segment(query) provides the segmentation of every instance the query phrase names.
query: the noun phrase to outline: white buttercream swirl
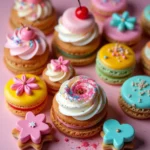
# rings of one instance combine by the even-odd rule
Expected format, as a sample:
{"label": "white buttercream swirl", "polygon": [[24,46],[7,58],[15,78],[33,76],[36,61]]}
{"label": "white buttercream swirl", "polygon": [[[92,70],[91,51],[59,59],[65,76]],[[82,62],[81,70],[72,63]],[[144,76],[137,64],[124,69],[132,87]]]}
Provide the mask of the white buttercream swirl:
{"label": "white buttercream swirl", "polygon": [[61,18],[59,19],[59,23],[55,28],[55,29],[58,33],[58,36],[60,40],[67,43],[71,43],[76,46],[83,46],[88,44],[94,40],[94,39],[98,37],[99,33],[98,27],[96,23],[94,24],[96,25],[85,34],[77,34],[73,33],[66,28],[61,22]]}
{"label": "white buttercream swirl", "polygon": [[73,71],[74,73],[73,67],[70,65],[69,64],[68,71],[67,72],[61,71],[63,70],[57,71],[56,72],[53,68],[53,66],[50,62],[47,66],[47,71],[45,73],[49,78],[50,81],[55,82],[63,83],[65,81],[69,79],[73,76]]}
{"label": "white buttercream swirl", "polygon": [[37,4],[33,4],[28,2],[24,2],[21,0],[16,0],[15,3],[14,8],[17,12],[19,17],[23,18],[24,17],[29,21],[35,21],[39,19],[43,19],[46,18],[46,17],[51,15],[52,11],[52,6],[49,0],[43,0],[42,3]]}
{"label": "white buttercream swirl", "polygon": [[[78,76],[76,77],[63,83],[59,91],[56,96],[56,101],[58,102],[59,106],[59,110],[63,115],[70,116],[77,120],[83,120],[81,121],[87,120],[91,118],[102,111],[106,103],[106,97],[105,93],[102,88],[101,88],[97,85],[95,81],[92,80],[87,77],[83,76]],[[75,92],[75,90],[79,90],[82,86],[82,90],[85,90],[85,93],[80,95]],[[69,92],[65,89],[68,89],[69,87]]]}

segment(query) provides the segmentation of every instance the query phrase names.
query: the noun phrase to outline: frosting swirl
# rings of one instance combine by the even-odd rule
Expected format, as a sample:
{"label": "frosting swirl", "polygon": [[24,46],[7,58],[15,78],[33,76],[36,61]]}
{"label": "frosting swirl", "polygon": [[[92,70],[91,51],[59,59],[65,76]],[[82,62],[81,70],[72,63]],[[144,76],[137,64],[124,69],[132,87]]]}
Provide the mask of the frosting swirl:
{"label": "frosting swirl", "polygon": [[82,76],[77,76],[67,81],[62,84],[59,91],[56,95],[56,101],[58,102],[59,106],[59,110],[63,115],[70,116],[76,119],[77,120],[87,120],[91,118],[102,111],[106,103],[106,97],[105,93],[102,88],[100,88],[98,84],[93,80],[88,77],[84,76],[80,75]]}
{"label": "frosting swirl", "polygon": [[52,62],[47,65],[47,71],[45,73],[49,78],[50,81],[54,82],[58,82],[62,83],[67,80],[71,78],[73,75],[74,70],[69,61],[70,60],[64,60],[62,56],[61,56],[57,59],[59,60],[53,59],[50,61]]}
{"label": "frosting swirl", "polygon": [[49,0],[42,0],[42,2],[34,3],[32,1],[26,0],[16,0],[15,3],[14,8],[17,12],[19,17],[23,18],[24,17],[29,21],[35,21],[39,19],[43,19],[47,17],[48,16],[50,16],[52,12],[52,8],[51,4]]}
{"label": "frosting swirl", "polygon": [[24,27],[20,27],[15,30],[13,34],[8,34],[7,39],[7,41],[5,45],[5,48],[9,48],[10,50],[10,54],[13,56],[17,56],[22,59],[24,60],[28,60],[32,58],[37,55],[42,55],[46,50],[47,46],[46,39],[43,33],[40,31],[34,28]]}
{"label": "frosting swirl", "polygon": [[59,24],[55,27],[55,29],[58,33],[58,36],[61,41],[68,43],[72,43],[74,45],[79,46],[83,46],[88,44],[94,40],[94,39],[98,37],[99,32],[97,24],[96,24],[92,15],[88,15],[90,16],[86,19],[82,20],[76,17],[75,12],[76,8],[70,8],[65,11],[63,15],[59,20]]}

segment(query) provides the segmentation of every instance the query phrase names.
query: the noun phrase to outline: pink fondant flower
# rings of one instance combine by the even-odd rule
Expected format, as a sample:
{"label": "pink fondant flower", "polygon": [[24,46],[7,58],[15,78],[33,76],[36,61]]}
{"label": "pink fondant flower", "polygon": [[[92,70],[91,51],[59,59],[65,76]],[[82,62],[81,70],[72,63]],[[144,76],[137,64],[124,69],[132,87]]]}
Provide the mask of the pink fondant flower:
{"label": "pink fondant flower", "polygon": [[21,120],[17,122],[17,128],[20,132],[19,139],[24,143],[31,139],[33,142],[37,144],[41,142],[41,135],[47,134],[50,133],[50,128],[45,122],[45,116],[44,114],[40,114],[36,116],[31,112],[28,112],[26,115],[25,120]]}
{"label": "pink fondant flower", "polygon": [[65,59],[61,56],[57,59],[59,60],[55,60],[53,59],[52,58],[51,63],[53,67],[54,71],[62,71],[67,72],[68,71],[69,61],[70,60],[63,60]]}
{"label": "pink fondant flower", "polygon": [[19,96],[23,94],[24,92],[29,95],[33,94],[32,93],[32,89],[33,90],[39,89],[39,85],[35,83],[36,81],[37,80],[33,77],[34,78],[29,78],[27,79],[26,75],[22,75],[21,79],[16,77],[12,80],[14,80],[14,83],[11,87],[12,90],[16,90],[16,94]]}

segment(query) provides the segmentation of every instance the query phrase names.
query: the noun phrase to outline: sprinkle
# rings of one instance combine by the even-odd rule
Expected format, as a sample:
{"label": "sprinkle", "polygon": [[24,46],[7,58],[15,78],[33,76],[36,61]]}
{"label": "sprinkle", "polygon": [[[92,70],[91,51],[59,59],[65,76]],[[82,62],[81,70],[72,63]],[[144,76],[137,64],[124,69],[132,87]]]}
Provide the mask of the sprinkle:
{"label": "sprinkle", "polygon": [[141,103],[141,100],[143,99],[139,99],[138,102]]}
{"label": "sprinkle", "polygon": [[133,104],[131,105],[134,107],[137,105]]}
{"label": "sprinkle", "polygon": [[116,132],[118,132],[118,133],[122,131],[119,129],[117,129]]}
{"label": "sprinkle", "polygon": [[108,57],[109,56],[104,56],[104,59],[107,59]]}
{"label": "sprinkle", "polygon": [[97,143],[96,145],[95,143],[91,145],[95,150],[97,147]]}
{"label": "sprinkle", "polygon": [[134,91],[137,91],[135,88]]}
{"label": "sprinkle", "polygon": [[130,94],[127,96],[130,98],[133,96]]}
{"label": "sprinkle", "polygon": [[88,147],[89,145],[89,143],[87,142],[82,142],[82,146],[84,147]]}
{"label": "sprinkle", "polygon": [[69,139],[67,137],[64,139],[66,143],[67,141],[68,143]]}

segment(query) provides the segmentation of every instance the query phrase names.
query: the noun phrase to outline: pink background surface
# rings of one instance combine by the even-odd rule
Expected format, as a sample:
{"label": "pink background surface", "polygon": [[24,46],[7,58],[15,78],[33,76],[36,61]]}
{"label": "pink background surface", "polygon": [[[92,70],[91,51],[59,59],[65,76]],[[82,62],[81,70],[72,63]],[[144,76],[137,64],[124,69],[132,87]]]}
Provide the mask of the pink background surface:
{"label": "pink background surface", "polygon": [[[13,74],[8,71],[5,66],[3,62],[3,47],[6,40],[5,35],[9,32],[8,20],[11,7],[13,3],[13,0],[5,0],[1,1],[0,8],[0,22],[1,20],[0,29],[0,50],[1,48],[0,55],[0,80],[1,78],[0,85],[0,150],[18,150],[16,138],[15,140],[11,134],[12,129],[15,127],[15,123],[21,118],[15,116],[8,111],[5,105],[5,101],[4,97],[3,90],[5,84],[9,79],[13,77]],[[89,76],[96,80],[105,90],[109,101],[108,114],[108,118],[113,118],[117,119],[121,122],[125,122],[129,123],[134,126],[136,133],[136,150],[150,150],[150,120],[137,120],[130,118],[123,113],[120,108],[117,101],[119,94],[120,86],[114,86],[106,84],[101,80],[99,78],[95,72],[95,65],[94,63],[88,66],[80,68],[76,68],[77,74],[84,74]],[[98,144],[97,150],[101,150],[101,143],[102,141],[99,135],[95,137],[89,139],[83,140],[75,139],[68,137],[69,141],[67,143],[65,140],[65,136],[57,131],[56,132],[56,136],[59,140],[59,142],[55,142],[46,144],[43,149],[46,150],[79,150],[80,145],[81,146],[80,150],[95,150],[92,146],[93,143]],[[143,9],[148,3],[149,0],[128,0],[128,7],[132,15],[136,15],[138,17]],[[67,8],[73,6],[78,6],[77,0],[52,0],[53,4],[56,9],[59,15]],[[136,49],[137,60],[139,64],[139,55],[142,48],[148,39],[149,38],[143,37]],[[50,121],[49,112],[50,106],[50,102],[52,99],[51,95],[49,98],[49,104],[44,112],[47,116],[47,121]],[[82,141],[87,141],[90,145],[86,148],[82,146]],[[141,70],[139,65],[137,65],[136,74],[143,74]],[[81,0],[82,4],[85,4],[89,6],[89,0]],[[51,37],[49,35],[48,40],[50,41]]]}

